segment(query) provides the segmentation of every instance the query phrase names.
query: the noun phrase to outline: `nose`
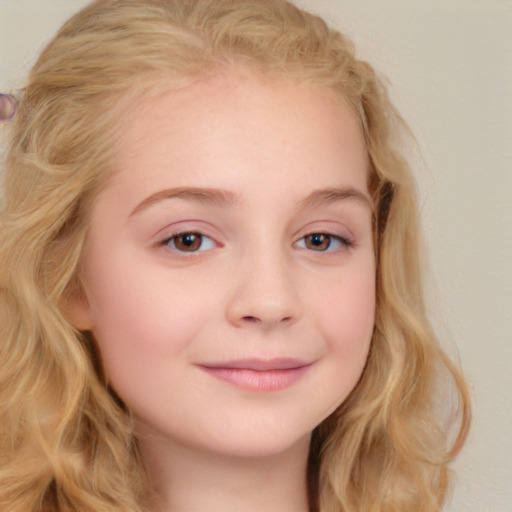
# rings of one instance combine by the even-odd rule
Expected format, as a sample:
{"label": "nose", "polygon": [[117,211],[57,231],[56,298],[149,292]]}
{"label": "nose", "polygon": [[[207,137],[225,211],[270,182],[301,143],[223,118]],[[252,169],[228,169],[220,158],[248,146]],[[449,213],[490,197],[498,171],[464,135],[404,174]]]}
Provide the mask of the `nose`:
{"label": "nose", "polygon": [[267,330],[288,326],[295,323],[300,317],[302,313],[301,302],[297,288],[297,278],[291,265],[275,251],[271,253],[262,251],[261,255],[253,255],[248,262],[237,269],[237,276],[233,275],[234,286],[232,295],[227,305],[227,320],[236,327],[252,326]]}

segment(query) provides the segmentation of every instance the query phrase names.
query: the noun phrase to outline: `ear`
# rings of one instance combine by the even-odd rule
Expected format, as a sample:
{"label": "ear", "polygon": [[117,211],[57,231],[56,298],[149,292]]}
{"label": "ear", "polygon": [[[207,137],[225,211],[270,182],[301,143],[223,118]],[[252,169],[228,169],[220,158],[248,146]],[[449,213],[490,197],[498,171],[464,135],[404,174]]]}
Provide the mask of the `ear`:
{"label": "ear", "polygon": [[74,290],[66,299],[66,301],[62,308],[63,313],[65,317],[74,328],[81,331],[88,331],[92,329],[94,325],[92,314],[89,302],[86,295],[83,290]]}

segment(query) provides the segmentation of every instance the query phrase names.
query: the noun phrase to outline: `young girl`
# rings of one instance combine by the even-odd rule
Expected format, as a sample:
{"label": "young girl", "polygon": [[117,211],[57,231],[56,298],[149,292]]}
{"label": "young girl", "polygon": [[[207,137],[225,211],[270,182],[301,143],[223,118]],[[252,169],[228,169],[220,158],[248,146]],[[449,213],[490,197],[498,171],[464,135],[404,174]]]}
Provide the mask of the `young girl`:
{"label": "young girl", "polygon": [[418,224],[413,180],[396,135],[405,128],[371,66],[355,58],[350,42],[319,19],[282,0],[97,0],[68,21],[36,62],[23,95],[20,114],[11,124],[3,168],[0,263],[1,316],[0,427],[0,510],[8,512],[138,512],[250,511],[281,512],[439,512],[450,488],[448,465],[463,445],[469,422],[468,393],[461,375],[440,348],[425,317],[420,276]]}

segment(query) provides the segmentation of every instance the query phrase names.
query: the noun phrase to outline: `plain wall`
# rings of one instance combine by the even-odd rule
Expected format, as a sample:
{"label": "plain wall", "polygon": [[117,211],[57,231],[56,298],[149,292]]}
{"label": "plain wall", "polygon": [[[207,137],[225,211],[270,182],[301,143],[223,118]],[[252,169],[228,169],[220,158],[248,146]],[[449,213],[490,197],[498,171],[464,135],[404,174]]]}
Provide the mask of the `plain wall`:
{"label": "plain wall", "polygon": [[[458,476],[453,500],[446,510],[450,512],[512,512],[512,317],[511,313],[512,291],[512,68],[512,0],[299,0],[299,5],[323,15],[356,42],[360,55],[378,68],[388,78],[391,95],[419,141],[424,159],[416,161],[422,200],[422,210],[430,257],[429,302],[436,329],[449,353],[459,358],[469,380],[474,400],[474,422],[467,446],[455,466]],[[35,56],[66,18],[85,4],[86,0],[0,0],[0,91],[21,87]]]}

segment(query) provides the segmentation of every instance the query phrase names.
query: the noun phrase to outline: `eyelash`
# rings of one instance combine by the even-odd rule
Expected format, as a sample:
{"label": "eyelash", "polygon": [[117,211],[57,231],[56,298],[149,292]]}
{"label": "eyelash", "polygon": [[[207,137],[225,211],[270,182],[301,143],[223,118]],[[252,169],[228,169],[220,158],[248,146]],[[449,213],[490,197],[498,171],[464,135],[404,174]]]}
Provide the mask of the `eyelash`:
{"label": "eyelash", "polygon": [[[182,232],[177,232],[167,237],[161,241],[161,245],[166,246],[173,250],[177,252],[184,253],[190,253],[190,254],[204,251],[213,248],[216,244],[212,238],[199,232],[195,231],[180,231]],[[196,238],[199,242],[200,246],[196,249],[188,251],[181,250],[176,247],[176,240],[180,238],[184,238],[186,236],[192,236]],[[202,248],[203,242],[206,239],[212,241],[212,247]]]}
{"label": "eyelash", "polygon": [[[324,237],[328,239],[327,247],[323,250],[314,251],[316,250],[308,248],[314,252],[336,252],[344,248],[349,249],[354,247],[354,242],[348,238],[330,233],[326,232],[313,232],[307,234],[298,240],[294,245],[298,245],[300,241],[304,241],[304,246],[300,248],[307,250],[306,241],[310,236],[310,238],[317,237]],[[332,248],[333,240],[335,243],[336,247]]]}
{"label": "eyelash", "polygon": [[[190,254],[200,252],[214,248],[216,244],[212,238],[200,232],[192,231],[181,231],[168,236],[161,241],[161,245],[168,247],[174,251],[181,253]],[[349,249],[354,247],[354,242],[348,238],[330,233],[322,232],[313,232],[305,235],[293,244],[303,249],[318,252],[327,253],[336,252],[343,248]],[[185,238],[186,236],[193,237],[199,241],[199,246],[188,251],[179,249],[176,245],[176,241],[180,238]],[[325,249],[315,250],[307,246],[307,241],[308,237],[324,237],[328,240]],[[211,246],[203,248],[204,239],[211,241]],[[317,238],[318,246],[323,241]],[[191,246],[193,247],[194,240],[191,240]],[[335,247],[333,250],[332,246],[334,241]],[[303,245],[298,244],[303,241]]]}

